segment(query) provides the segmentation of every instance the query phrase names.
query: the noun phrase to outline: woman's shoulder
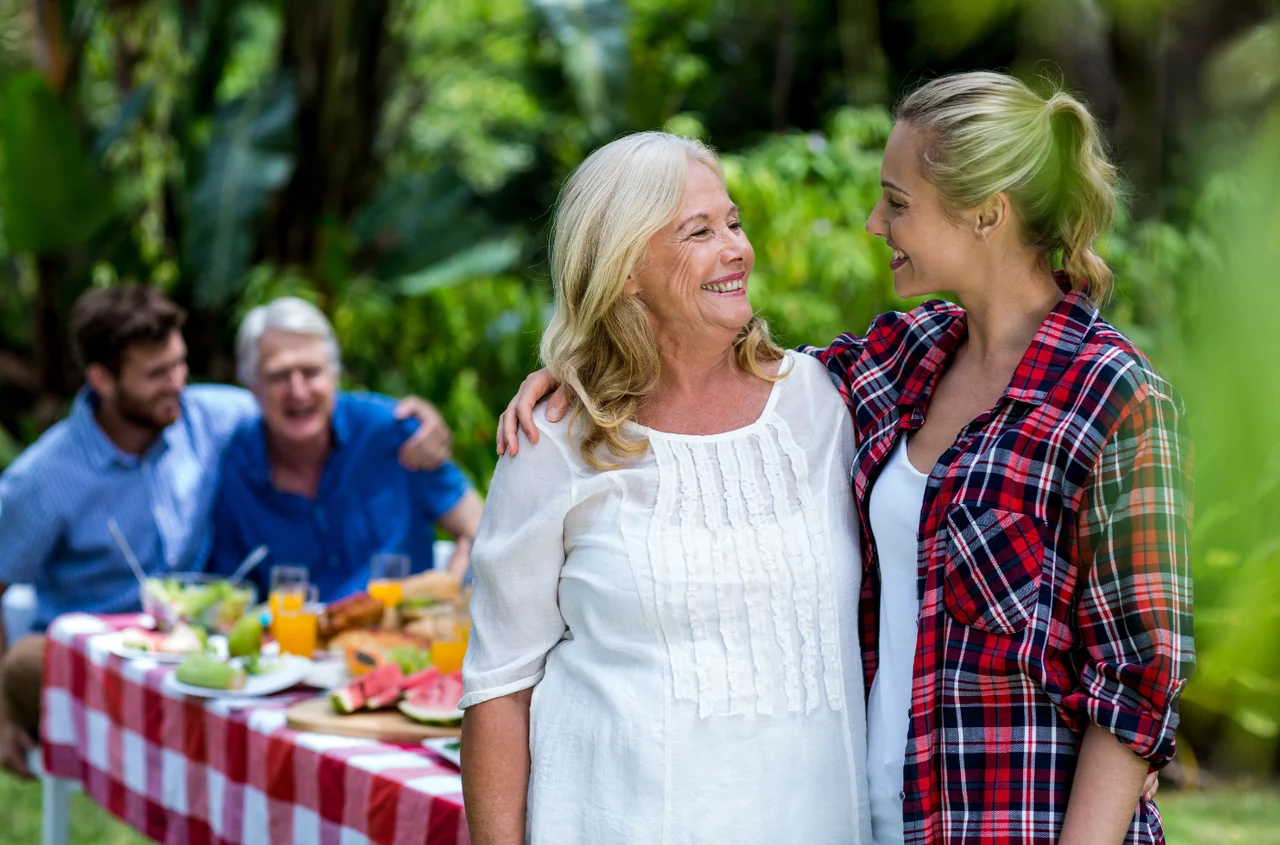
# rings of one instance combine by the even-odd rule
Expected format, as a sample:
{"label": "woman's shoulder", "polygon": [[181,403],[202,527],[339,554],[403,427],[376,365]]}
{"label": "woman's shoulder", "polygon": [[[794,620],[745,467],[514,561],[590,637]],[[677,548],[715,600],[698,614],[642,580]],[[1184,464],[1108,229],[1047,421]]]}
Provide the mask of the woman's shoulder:
{"label": "woman's shoulder", "polygon": [[830,370],[814,356],[788,351],[785,355],[778,369],[778,375],[782,377],[779,383],[783,392],[811,392],[818,396],[838,395],[838,388]]}
{"label": "woman's shoulder", "polygon": [[1130,399],[1150,397],[1169,404],[1180,413],[1183,404],[1181,396],[1174,386],[1161,375],[1149,359],[1126,335],[1099,317],[1091,328],[1072,363],[1075,379],[1086,383],[1078,386],[1095,392],[1100,396],[1111,396],[1122,401]]}
{"label": "woman's shoulder", "polygon": [[810,356],[791,352],[779,372],[786,374],[776,388],[781,391],[773,411],[786,420],[790,428],[800,434],[808,432],[820,439],[828,439],[836,428],[849,424],[849,411],[838,381],[822,363]]}
{"label": "woman's shoulder", "polygon": [[547,416],[549,402],[543,401],[534,408],[532,416],[538,435],[538,443],[533,443],[522,429],[518,432],[519,450],[515,456],[504,456],[499,463],[510,462],[518,465],[523,462],[527,466],[537,464],[539,471],[558,470],[568,473],[577,473],[583,461],[572,446],[570,429],[572,420],[572,413],[568,412],[560,419],[553,422]]}

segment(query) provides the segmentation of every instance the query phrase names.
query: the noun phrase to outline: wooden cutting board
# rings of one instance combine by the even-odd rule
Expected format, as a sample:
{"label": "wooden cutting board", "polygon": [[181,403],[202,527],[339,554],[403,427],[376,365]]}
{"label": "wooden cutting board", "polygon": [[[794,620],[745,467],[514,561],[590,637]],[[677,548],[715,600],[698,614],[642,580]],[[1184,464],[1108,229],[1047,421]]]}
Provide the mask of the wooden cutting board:
{"label": "wooden cutting board", "polygon": [[294,730],[371,739],[396,744],[418,744],[427,738],[460,736],[460,726],[427,725],[413,721],[395,709],[361,712],[345,715],[338,714],[333,709],[326,695],[300,702],[290,707],[287,712],[287,726]]}

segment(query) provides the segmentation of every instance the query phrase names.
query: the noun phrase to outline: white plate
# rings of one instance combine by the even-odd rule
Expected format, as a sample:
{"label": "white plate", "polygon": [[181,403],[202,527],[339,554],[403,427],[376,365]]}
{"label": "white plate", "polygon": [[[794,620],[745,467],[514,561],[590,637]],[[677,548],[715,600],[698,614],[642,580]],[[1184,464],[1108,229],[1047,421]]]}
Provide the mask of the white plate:
{"label": "white plate", "polygon": [[423,742],[423,746],[433,751],[456,766],[461,767],[460,754],[460,739],[451,737],[425,739]]}
{"label": "white plate", "polygon": [[172,664],[181,662],[189,653],[171,653],[137,649],[129,646],[124,641],[124,631],[114,631],[94,636],[94,645],[122,658],[131,660],[144,659],[163,664]]}
{"label": "white plate", "polygon": [[236,690],[218,690],[192,686],[178,681],[175,673],[166,674],[161,688],[169,692],[204,698],[237,698],[266,696],[286,690],[303,680],[311,670],[311,661],[295,655],[284,655],[278,659],[276,670],[264,675],[249,676],[244,687]]}
{"label": "white plate", "polygon": [[[114,631],[95,636],[94,641],[97,646],[111,653],[128,660],[146,659],[159,664],[178,664],[191,653],[179,653],[163,652],[135,649],[124,643],[124,631]],[[210,649],[217,655],[225,658],[227,651],[226,638],[222,635],[214,635],[209,638]],[[263,644],[262,657],[275,658],[279,653],[279,645],[274,641]]]}

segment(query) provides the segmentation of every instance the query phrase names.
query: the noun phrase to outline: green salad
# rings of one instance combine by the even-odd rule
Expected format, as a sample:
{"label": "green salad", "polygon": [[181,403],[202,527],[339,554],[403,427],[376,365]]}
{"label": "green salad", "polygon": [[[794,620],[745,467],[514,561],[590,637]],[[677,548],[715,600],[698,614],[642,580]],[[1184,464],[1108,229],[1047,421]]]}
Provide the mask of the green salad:
{"label": "green salad", "polygon": [[246,612],[254,602],[256,592],[252,586],[234,585],[225,580],[193,581],[171,577],[147,579],[143,597],[144,610],[155,617],[159,626],[166,630],[183,623],[210,631],[227,632]]}

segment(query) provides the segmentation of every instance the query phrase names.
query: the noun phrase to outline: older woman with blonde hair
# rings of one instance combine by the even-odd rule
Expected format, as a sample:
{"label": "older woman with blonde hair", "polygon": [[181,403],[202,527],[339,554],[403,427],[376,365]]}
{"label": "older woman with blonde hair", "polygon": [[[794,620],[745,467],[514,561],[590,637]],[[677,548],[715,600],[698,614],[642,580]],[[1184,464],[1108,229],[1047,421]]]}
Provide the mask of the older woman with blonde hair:
{"label": "older woman with blonde hair", "polygon": [[[1174,756],[1178,698],[1194,664],[1189,557],[1191,452],[1180,397],[1135,346],[1098,313],[1111,285],[1111,271],[1093,248],[1116,214],[1115,174],[1090,111],[1065,90],[1043,96],[1010,75],[972,71],[932,80],[904,98],[883,158],[880,196],[865,225],[891,247],[895,290],[902,298],[951,292],[963,306],[934,299],[907,313],[880,314],[864,335],[841,335],[828,348],[810,350],[840,382],[857,428],[857,454],[851,478],[863,532],[861,635],[868,693],[868,775],[875,845],[979,844],[1148,845],[1164,842],[1150,775]],[[529,378],[503,420],[499,451],[513,451],[516,420],[529,432],[532,403],[555,382],[545,372]]]}
{"label": "older woman with blonde hair", "polygon": [[605,843],[870,843],[863,763],[864,701],[856,626],[858,538],[848,479],[854,456],[852,425],[831,379],[817,360],[777,349],[745,297],[755,257],[712,151],[697,142],[654,131],[624,137],[592,153],[565,184],[556,212],[552,256],[557,310],[543,340],[543,358],[570,390],[573,414],[557,424],[535,415],[541,442],[499,462],[474,552],[473,631],[464,669],[464,790],[472,841],[478,845]]}

